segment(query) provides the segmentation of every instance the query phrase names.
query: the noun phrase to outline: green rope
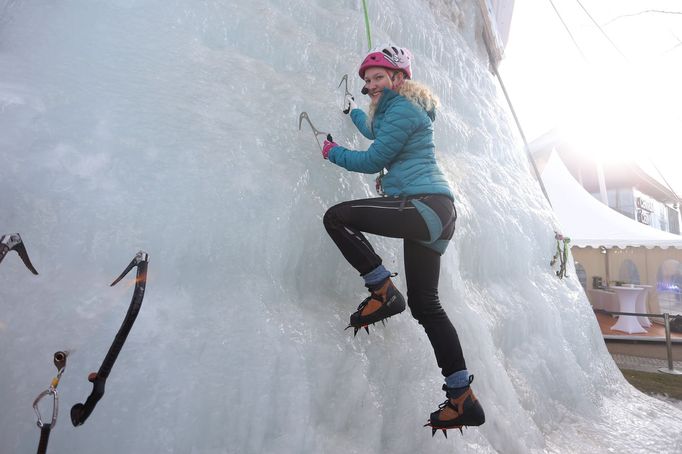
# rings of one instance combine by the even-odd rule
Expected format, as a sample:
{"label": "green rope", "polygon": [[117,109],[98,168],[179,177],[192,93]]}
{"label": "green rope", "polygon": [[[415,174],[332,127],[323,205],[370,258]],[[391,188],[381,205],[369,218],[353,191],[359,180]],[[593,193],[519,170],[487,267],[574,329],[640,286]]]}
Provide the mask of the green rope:
{"label": "green rope", "polygon": [[368,50],[372,50],[371,35],[370,26],[367,7],[366,0],[363,0],[362,3],[363,3],[364,15],[366,29],[368,44]]}
{"label": "green rope", "polygon": [[[372,50],[371,34],[370,25],[366,0],[362,0],[363,7],[364,11],[364,16],[368,45],[368,51]],[[380,173],[375,182],[376,186],[377,192],[383,196],[383,193],[381,189],[381,179],[384,175],[384,170],[382,169]]]}

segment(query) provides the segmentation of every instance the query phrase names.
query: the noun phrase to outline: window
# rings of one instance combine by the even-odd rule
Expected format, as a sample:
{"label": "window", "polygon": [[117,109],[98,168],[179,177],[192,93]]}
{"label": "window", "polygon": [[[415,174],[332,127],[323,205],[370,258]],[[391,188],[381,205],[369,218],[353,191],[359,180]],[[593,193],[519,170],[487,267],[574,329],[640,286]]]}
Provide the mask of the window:
{"label": "window", "polygon": [[627,259],[621,264],[619,271],[619,281],[630,284],[640,284],[640,278],[638,270],[635,264],[631,260]]}
{"label": "window", "polygon": [[663,262],[660,266],[657,273],[657,290],[661,314],[667,312],[672,315],[682,315],[682,265],[676,260],[670,259]]}
{"label": "window", "polygon": [[635,219],[635,208],[634,195],[632,190],[628,188],[621,188],[617,189],[613,189],[607,190],[607,194],[609,205],[611,208],[631,218]]}
{"label": "window", "polygon": [[588,289],[587,288],[587,274],[585,269],[579,262],[575,262],[575,267],[576,275],[578,278],[580,283],[584,290]]}
{"label": "window", "polygon": [[678,211],[670,207],[665,207],[667,208],[669,228],[669,232],[680,235],[679,216]]}

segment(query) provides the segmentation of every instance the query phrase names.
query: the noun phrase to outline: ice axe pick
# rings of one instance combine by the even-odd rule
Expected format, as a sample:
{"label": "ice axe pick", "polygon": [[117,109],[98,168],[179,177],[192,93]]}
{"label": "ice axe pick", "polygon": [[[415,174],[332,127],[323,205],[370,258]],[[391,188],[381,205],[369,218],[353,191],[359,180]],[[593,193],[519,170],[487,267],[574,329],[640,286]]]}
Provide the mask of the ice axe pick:
{"label": "ice axe pick", "polygon": [[313,125],[307,113],[305,111],[300,114],[299,119],[299,130],[301,130],[303,120],[306,120],[310,126],[314,134],[316,142],[322,151],[323,148],[319,141],[318,137],[319,135],[326,136],[326,141],[333,142],[332,136],[329,133],[320,131]]}

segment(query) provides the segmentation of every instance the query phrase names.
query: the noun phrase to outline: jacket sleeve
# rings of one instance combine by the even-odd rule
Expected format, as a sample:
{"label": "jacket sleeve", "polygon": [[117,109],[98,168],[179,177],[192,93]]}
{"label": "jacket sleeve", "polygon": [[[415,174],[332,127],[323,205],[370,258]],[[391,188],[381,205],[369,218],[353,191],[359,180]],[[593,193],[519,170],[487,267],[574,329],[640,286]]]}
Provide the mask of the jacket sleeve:
{"label": "jacket sleeve", "polygon": [[364,111],[358,108],[351,110],[350,116],[353,122],[362,135],[371,140],[375,138],[373,133],[367,122],[368,117]]}
{"label": "jacket sleeve", "polygon": [[350,171],[371,174],[377,173],[389,165],[403,149],[411,134],[417,129],[419,122],[417,115],[410,110],[402,108],[398,105],[394,105],[386,111],[380,129],[375,131],[376,135],[374,142],[367,151],[360,151],[352,150],[339,146],[331,149],[328,157],[330,161]]}

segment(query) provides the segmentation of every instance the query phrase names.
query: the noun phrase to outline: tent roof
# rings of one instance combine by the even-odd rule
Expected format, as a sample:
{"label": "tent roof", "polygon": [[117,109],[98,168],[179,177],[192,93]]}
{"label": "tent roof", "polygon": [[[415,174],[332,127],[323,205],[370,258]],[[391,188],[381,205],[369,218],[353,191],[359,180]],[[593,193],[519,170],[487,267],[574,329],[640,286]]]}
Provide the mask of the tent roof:
{"label": "tent roof", "polygon": [[571,244],[580,247],[598,247],[603,246],[607,248],[645,247],[650,248],[657,247],[682,249],[682,237],[647,226],[625,216],[608,207],[589,194],[572,176],[556,153],[552,151],[542,172],[542,179],[556,215],[563,230],[562,234],[571,238]]}

